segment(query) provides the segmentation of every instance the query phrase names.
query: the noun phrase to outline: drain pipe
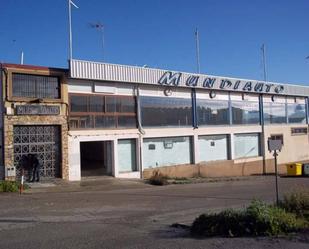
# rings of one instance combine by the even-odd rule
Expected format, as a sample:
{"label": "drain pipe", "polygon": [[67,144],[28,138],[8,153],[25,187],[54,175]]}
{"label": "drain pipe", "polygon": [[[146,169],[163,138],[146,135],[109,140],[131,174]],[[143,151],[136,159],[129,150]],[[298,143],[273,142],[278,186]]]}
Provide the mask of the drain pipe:
{"label": "drain pipe", "polygon": [[259,97],[260,116],[260,121],[262,130],[261,135],[261,149],[263,160],[263,174],[264,176],[267,172],[266,171],[266,158],[265,151],[266,153],[265,146],[265,127],[264,118],[263,101],[263,97],[262,93]]}
{"label": "drain pipe", "polygon": [[134,86],[134,91],[136,95],[137,113],[137,120],[139,135],[138,143],[139,153],[139,162],[140,178],[143,179],[142,162],[142,145],[141,141],[144,134],[145,136],[145,132],[142,126],[141,115],[140,95],[139,89],[139,85],[138,84],[135,88]]}

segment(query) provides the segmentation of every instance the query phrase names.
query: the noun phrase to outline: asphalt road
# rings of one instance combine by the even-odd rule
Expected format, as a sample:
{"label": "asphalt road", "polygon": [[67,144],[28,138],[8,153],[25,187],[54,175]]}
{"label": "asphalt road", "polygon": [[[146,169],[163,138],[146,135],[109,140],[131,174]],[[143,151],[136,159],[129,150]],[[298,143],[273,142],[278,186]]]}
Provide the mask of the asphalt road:
{"label": "asphalt road", "polygon": [[[140,182],[109,179],[105,179],[77,184],[63,184],[54,188],[35,188],[24,195],[12,194],[0,194],[0,248],[12,249],[51,248],[162,248],[288,248],[307,249],[309,240],[308,235],[279,238],[220,238],[198,239],[190,238],[186,230],[169,227],[174,223],[190,224],[197,215],[206,212],[212,212],[228,207],[242,207],[246,205],[253,199],[259,199],[271,202],[275,200],[274,187],[274,177],[253,177],[245,180],[208,183],[163,186],[161,187],[146,185]],[[303,186],[309,187],[309,178],[279,178],[279,184],[281,193]]]}

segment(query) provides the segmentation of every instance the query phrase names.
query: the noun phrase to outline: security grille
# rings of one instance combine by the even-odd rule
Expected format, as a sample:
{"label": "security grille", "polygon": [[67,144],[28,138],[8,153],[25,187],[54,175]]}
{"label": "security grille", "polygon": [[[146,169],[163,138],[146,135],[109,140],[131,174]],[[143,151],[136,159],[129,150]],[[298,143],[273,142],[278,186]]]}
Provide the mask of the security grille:
{"label": "security grille", "polygon": [[14,164],[17,170],[16,173],[18,179],[21,175],[21,169],[20,165],[23,157],[29,155],[27,154],[32,154],[36,155],[41,165],[40,170],[40,176],[44,178],[52,178],[60,176],[60,135],[58,126],[14,126]]}

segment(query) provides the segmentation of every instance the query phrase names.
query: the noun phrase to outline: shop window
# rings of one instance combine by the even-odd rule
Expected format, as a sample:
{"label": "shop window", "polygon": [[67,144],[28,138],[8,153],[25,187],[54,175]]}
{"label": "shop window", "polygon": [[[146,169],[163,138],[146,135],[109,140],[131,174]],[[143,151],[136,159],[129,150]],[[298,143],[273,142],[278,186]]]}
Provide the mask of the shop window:
{"label": "shop window", "polygon": [[264,103],[263,106],[264,116],[264,120],[265,124],[282,124],[287,122],[286,104],[282,103]]}
{"label": "shop window", "polygon": [[220,125],[229,124],[229,105],[228,101],[220,100],[207,100],[197,99],[197,113],[198,125]]}
{"label": "shop window", "polygon": [[232,123],[235,124],[260,124],[260,115],[259,104],[258,102],[240,101],[232,101]]}
{"label": "shop window", "polygon": [[139,170],[137,169],[136,156],[136,140],[134,139],[120,139],[122,140],[118,140],[118,164],[119,172],[133,172]]}
{"label": "shop window", "polygon": [[252,133],[248,134],[236,134],[234,137],[234,145],[235,159],[240,158],[255,157],[260,155],[260,137],[258,133]]}
{"label": "shop window", "polygon": [[288,122],[291,123],[306,123],[306,109],[305,104],[298,104],[294,103],[296,104],[289,104],[287,105],[288,115]]}
{"label": "shop window", "polygon": [[[136,117],[136,107],[135,98],[130,96],[113,96],[81,94],[70,94],[69,98],[70,104],[70,129],[105,128],[136,128],[137,124]],[[84,122],[85,116],[87,118]]]}
{"label": "shop window", "polygon": [[192,163],[192,146],[191,137],[170,137],[168,138],[147,138],[143,139],[143,164],[144,168],[152,168],[164,166],[169,166],[183,164],[188,164]]}
{"label": "shop window", "polygon": [[12,73],[12,93],[13,97],[31,98],[48,99],[60,99],[60,81],[58,77],[51,76],[33,75],[28,74]]}
{"label": "shop window", "polygon": [[199,145],[199,161],[202,162],[222,160],[228,160],[229,150],[229,142],[228,135],[206,135],[204,136],[200,136],[198,137]]}
{"label": "shop window", "polygon": [[170,126],[174,127],[185,126],[192,126],[192,100],[183,98],[159,97],[150,97],[142,96],[140,99],[141,107],[142,125],[147,127],[164,126]]}

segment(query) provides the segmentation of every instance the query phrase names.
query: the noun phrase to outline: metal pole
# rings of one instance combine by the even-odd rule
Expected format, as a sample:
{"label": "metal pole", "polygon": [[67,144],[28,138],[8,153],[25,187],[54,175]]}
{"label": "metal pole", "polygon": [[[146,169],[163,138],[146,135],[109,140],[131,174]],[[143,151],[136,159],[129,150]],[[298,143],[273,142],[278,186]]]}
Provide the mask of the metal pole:
{"label": "metal pole", "polygon": [[24,63],[24,52],[22,50],[21,55],[21,60],[20,64],[23,65]]}
{"label": "metal pole", "polygon": [[72,27],[71,12],[71,0],[68,0],[68,4],[69,18],[69,58],[70,62],[72,59],[72,55],[73,57],[72,52]]}
{"label": "metal pole", "polygon": [[276,187],[276,203],[278,207],[279,204],[279,199],[278,184],[278,173],[277,160],[277,156],[278,154],[276,150],[274,151],[275,165],[275,171]]}
{"label": "metal pole", "polygon": [[[263,96],[261,93],[260,97],[259,102],[260,100],[260,113],[261,111],[260,119],[262,120],[260,120],[262,128],[262,133],[261,131],[262,139],[262,145],[261,150],[262,148],[263,164],[263,174],[266,174],[266,157],[265,152],[266,154],[265,143],[265,130],[264,115],[263,100]],[[267,78],[266,63],[265,44],[263,44],[262,47],[262,54],[263,64],[264,78],[264,82],[267,83]]]}
{"label": "metal pole", "polygon": [[103,57],[103,61],[105,61],[105,45],[104,32],[104,28],[103,24],[101,28],[102,40],[102,47]]}
{"label": "metal pole", "polygon": [[199,33],[197,27],[195,32],[196,44],[196,52],[197,68],[197,72],[200,73],[200,58],[199,43]]}

